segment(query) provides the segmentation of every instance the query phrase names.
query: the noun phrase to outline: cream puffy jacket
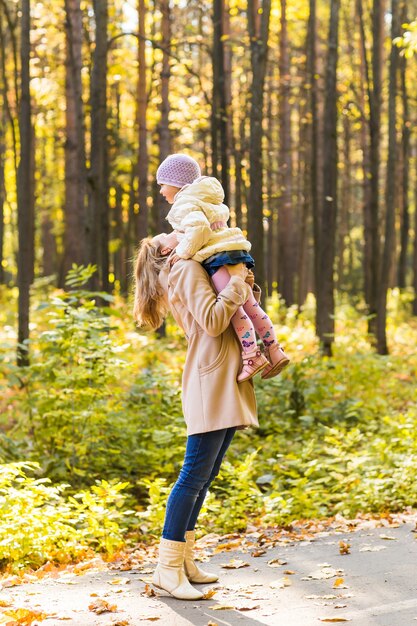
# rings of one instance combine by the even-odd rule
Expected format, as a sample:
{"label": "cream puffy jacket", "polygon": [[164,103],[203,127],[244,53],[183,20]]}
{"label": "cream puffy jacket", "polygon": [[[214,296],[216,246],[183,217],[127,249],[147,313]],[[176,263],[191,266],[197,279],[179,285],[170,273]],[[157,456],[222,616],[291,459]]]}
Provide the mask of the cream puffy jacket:
{"label": "cream puffy jacket", "polygon": [[[228,207],[223,203],[224,193],[222,186],[216,178],[210,177],[200,177],[191,184],[184,187],[176,194],[174,202],[166,218],[178,236],[179,242],[176,248],[176,253],[180,258],[187,259],[191,258],[196,261],[201,262],[217,252],[235,250],[251,250],[251,244],[244,236],[240,228],[228,228],[226,224],[230,215]],[[215,230],[211,230],[211,225],[217,222],[223,222],[225,226]]]}

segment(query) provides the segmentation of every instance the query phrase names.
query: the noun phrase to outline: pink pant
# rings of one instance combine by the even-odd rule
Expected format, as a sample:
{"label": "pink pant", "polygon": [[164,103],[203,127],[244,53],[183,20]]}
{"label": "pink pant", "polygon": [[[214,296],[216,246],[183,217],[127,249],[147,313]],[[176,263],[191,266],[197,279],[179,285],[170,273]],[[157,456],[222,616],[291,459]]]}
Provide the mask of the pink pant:
{"label": "pink pant", "polygon": [[[277,341],[273,325],[269,317],[256,301],[252,292],[250,296],[243,306],[239,307],[231,319],[231,322],[241,344],[243,352],[252,352],[256,347],[256,332],[262,340],[265,346],[268,347]],[[212,280],[217,293],[221,292],[226,286],[230,279],[230,275],[227,269],[227,266],[223,266],[212,276]]]}

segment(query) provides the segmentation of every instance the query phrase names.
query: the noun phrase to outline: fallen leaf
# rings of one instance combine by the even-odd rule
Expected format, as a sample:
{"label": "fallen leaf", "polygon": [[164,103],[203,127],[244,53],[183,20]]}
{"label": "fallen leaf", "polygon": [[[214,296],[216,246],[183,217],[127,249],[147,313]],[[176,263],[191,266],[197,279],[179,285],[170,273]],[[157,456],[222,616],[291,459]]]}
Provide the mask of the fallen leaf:
{"label": "fallen leaf", "polygon": [[359,549],[359,552],[376,552],[387,549],[386,548],[386,546],[371,546],[365,545]]}
{"label": "fallen leaf", "polygon": [[142,591],[142,595],[145,595],[149,597],[155,597],[156,595],[156,594],[154,590],[149,584],[145,584],[145,587],[143,593]]}
{"label": "fallen leaf", "polygon": [[203,599],[210,599],[217,593],[217,589],[209,589],[208,591],[204,593]]}
{"label": "fallen leaf", "polygon": [[339,578],[334,581],[333,588],[346,589],[350,588],[348,586],[344,584],[344,580],[343,578]]}
{"label": "fallen leaf", "polygon": [[306,577],[304,577],[300,580],[320,580],[333,578],[339,574],[343,573],[343,569],[336,569],[330,566],[326,566],[321,570],[316,571],[310,574]]}
{"label": "fallen leaf", "polygon": [[352,620],[350,618],[338,617],[327,617],[325,618],[319,618],[320,621],[325,622],[333,622],[331,623],[340,622],[347,622]]}
{"label": "fallen leaf", "polygon": [[43,621],[52,615],[42,612],[24,608],[19,608],[14,610],[8,610],[1,614],[1,623],[6,624],[12,626],[29,626],[36,621]]}
{"label": "fallen leaf", "polygon": [[232,541],[224,544],[220,544],[215,548],[214,548],[213,552],[216,553],[224,551],[229,551],[234,550],[239,548],[241,543],[240,541]]}
{"label": "fallen leaf", "polygon": [[267,562],[267,565],[271,567],[278,567],[287,564],[287,561],[283,559],[279,558],[274,558]]}
{"label": "fallen leaf", "polygon": [[250,564],[240,559],[232,559],[228,562],[230,563],[222,564],[221,567],[228,569],[236,569],[249,566]]}
{"label": "fallen leaf", "polygon": [[267,551],[264,549],[256,549],[251,552],[251,556],[254,557],[259,557],[265,554],[266,554]]}
{"label": "fallen leaf", "polygon": [[4,588],[18,585],[22,584],[22,580],[17,576],[12,576],[7,578],[6,578],[1,581],[2,588]]}
{"label": "fallen leaf", "polygon": [[126,578],[116,578],[109,581],[108,580],[108,584],[115,585],[125,585],[130,583],[130,579]]}
{"label": "fallen leaf", "polygon": [[335,607],[333,608],[338,609],[345,608],[348,606],[345,604],[337,604],[333,606]]}
{"label": "fallen leaf", "polygon": [[110,603],[105,600],[100,598],[99,599],[92,603],[88,606],[89,610],[98,614],[101,614],[107,612],[115,612],[117,611],[117,607],[118,606],[109,604]]}
{"label": "fallen leaf", "polygon": [[269,588],[275,589],[284,588],[292,585],[291,581],[287,578],[285,577],[279,580],[275,581],[274,581],[269,584]]}
{"label": "fallen leaf", "polygon": [[390,540],[394,541],[399,540],[396,537],[382,534],[378,536],[384,540]]}
{"label": "fallen leaf", "polygon": [[296,574],[296,572],[292,570],[284,570],[284,572],[283,573],[287,575],[292,575]]}
{"label": "fallen leaf", "polygon": [[235,608],[234,606],[230,605],[224,605],[219,604],[208,607],[211,610],[234,610]]}
{"label": "fallen leaf", "polygon": [[342,555],[350,554],[350,544],[343,541],[339,541],[339,553]]}
{"label": "fallen leaf", "polygon": [[313,594],[305,596],[308,599],[322,599],[327,600],[336,599],[339,597],[336,595],[332,594],[322,595]]}

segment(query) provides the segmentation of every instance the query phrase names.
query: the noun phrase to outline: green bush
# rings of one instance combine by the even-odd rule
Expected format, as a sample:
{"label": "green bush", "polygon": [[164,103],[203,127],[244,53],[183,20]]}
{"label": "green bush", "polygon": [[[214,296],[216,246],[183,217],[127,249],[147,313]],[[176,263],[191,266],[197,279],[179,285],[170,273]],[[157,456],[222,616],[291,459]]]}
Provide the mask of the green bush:
{"label": "green bush", "polygon": [[[294,362],[278,377],[268,381],[256,380],[260,428],[237,432],[218,477],[213,483],[198,528],[225,531],[244,528],[249,520],[260,523],[287,523],[299,518],[391,510],[417,505],[417,491],[413,471],[417,455],[417,414],[415,403],[417,386],[416,323],[408,318],[409,296],[393,292],[389,300],[388,331],[393,354],[381,358],[372,351],[366,329],[366,316],[347,302],[340,300],[336,314],[337,338],[333,358],[320,358],[314,333],[314,298],[309,298],[303,311],[286,310],[278,299],[271,300],[270,311],[278,322],[278,332]],[[83,536],[81,545],[105,549],[107,533],[100,535],[101,521],[109,508],[119,514],[127,507],[137,510],[115,521],[121,527],[128,526],[133,536],[152,540],[161,532],[167,495],[180,470],[187,437],[181,407],[181,375],[185,354],[185,341],[179,330],[168,321],[165,340],[136,332],[125,302],[111,298],[111,308],[96,305],[99,295],[80,288],[93,268],[75,268],[70,277],[73,289],[69,293],[55,292],[34,311],[33,319],[39,322],[40,333],[32,333],[31,365],[23,370],[11,365],[9,339],[0,342],[0,408],[5,407],[0,422],[0,458],[4,463],[24,458],[38,463],[52,483],[46,483],[48,489],[58,489],[55,509],[83,505],[77,493],[96,494],[99,479],[112,486],[117,481],[130,482],[123,505],[98,507],[89,526],[80,517],[71,531]],[[61,482],[70,485],[62,492]]]}
{"label": "green bush", "polygon": [[126,525],[125,518],[131,512],[124,510],[125,497],[121,492],[127,487],[127,483],[111,483],[102,480],[88,490],[81,491],[73,496],[67,494],[68,485],[52,485],[48,478],[36,478],[27,474],[40,471],[37,463],[22,462],[12,464],[0,465],[0,566],[13,571],[25,567],[36,568],[48,561],[61,563],[80,558],[93,549],[110,555],[123,545],[123,535]]}
{"label": "green bush", "polygon": [[[32,339],[31,346],[31,364],[25,368],[8,367],[9,382],[21,389],[14,427],[0,438],[0,459],[6,462],[24,457],[39,463],[53,481],[70,483],[75,489],[101,478],[109,479],[121,477],[135,483],[139,478],[159,471],[162,462],[166,472],[175,472],[175,439],[184,429],[181,408],[179,375],[158,360],[156,351],[144,348],[140,373],[135,379],[131,372],[125,374],[130,365],[123,356],[129,346],[117,337],[110,314],[122,321],[118,310],[96,305],[99,298],[113,302],[113,298],[107,294],[92,292],[80,288],[92,275],[94,267],[75,267],[68,275],[67,284],[72,287],[71,291],[54,294],[37,308],[37,313],[48,319],[48,328]],[[11,433],[14,441],[20,440],[20,445],[12,444]]]}

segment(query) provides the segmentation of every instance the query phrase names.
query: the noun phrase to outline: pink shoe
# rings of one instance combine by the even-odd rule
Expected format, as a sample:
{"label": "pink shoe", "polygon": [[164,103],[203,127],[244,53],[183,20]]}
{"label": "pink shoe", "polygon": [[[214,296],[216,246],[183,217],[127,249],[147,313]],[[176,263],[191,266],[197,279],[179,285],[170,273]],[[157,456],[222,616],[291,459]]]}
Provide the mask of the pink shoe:
{"label": "pink shoe", "polygon": [[285,367],[289,364],[290,360],[288,356],[280,345],[274,342],[269,348],[265,347],[265,353],[268,359],[268,365],[264,370],[261,375],[262,379],[268,379],[278,375]]}
{"label": "pink shoe", "polygon": [[255,375],[269,365],[268,361],[259,349],[257,349],[249,353],[247,352],[242,352],[243,366],[242,370],[236,379],[238,383],[251,379]]}

